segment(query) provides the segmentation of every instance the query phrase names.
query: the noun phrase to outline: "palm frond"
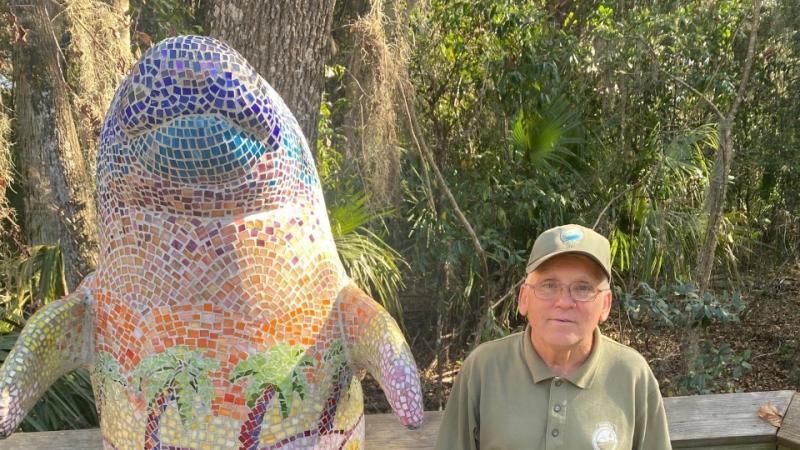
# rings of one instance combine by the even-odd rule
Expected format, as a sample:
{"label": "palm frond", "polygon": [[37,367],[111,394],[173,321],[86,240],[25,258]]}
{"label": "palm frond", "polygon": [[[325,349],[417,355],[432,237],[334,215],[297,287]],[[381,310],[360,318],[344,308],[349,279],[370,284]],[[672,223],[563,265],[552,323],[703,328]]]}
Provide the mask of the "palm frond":
{"label": "palm frond", "polygon": [[0,332],[8,332],[15,329],[20,330],[25,321],[27,315],[49,302],[65,296],[68,292],[60,246],[56,244],[51,246],[44,245],[34,246],[30,248],[27,255],[23,255],[0,262]]}
{"label": "palm frond", "polygon": [[366,226],[370,223],[380,220],[387,215],[388,211],[371,212],[368,208],[366,195],[348,195],[344,201],[331,207],[329,211],[332,233],[343,265],[354,282],[367,291],[372,291],[378,300],[403,327],[402,306],[398,298],[399,289],[403,286],[400,268],[405,262],[400,254],[389,245],[376,233]]}
{"label": "palm frond", "polygon": [[572,149],[584,141],[581,131],[583,124],[579,110],[573,106],[565,95],[560,94],[541,103],[538,107],[524,109],[518,113],[512,126],[510,137],[511,144],[523,155],[528,164],[548,171],[557,168],[578,174],[580,170],[580,160]]}
{"label": "palm frond", "polygon": [[250,378],[245,389],[245,394],[248,406],[254,406],[258,397],[268,388],[273,388],[280,402],[281,412],[284,417],[288,417],[291,410],[293,398],[295,391],[302,399],[307,391],[307,382],[304,368],[314,366],[316,361],[308,355],[302,346],[285,343],[279,343],[268,350],[263,354],[255,354],[239,362],[231,373],[230,378],[232,382],[245,377]]}

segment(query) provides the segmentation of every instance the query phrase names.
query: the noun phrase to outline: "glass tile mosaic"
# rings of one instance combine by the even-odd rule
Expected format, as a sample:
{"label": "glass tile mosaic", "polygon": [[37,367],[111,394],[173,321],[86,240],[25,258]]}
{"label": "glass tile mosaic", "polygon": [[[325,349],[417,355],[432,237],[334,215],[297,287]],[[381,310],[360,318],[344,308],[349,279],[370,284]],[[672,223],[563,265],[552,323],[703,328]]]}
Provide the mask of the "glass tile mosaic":
{"label": "glass tile mosaic", "polygon": [[105,119],[97,161],[97,192],[100,227],[100,256],[97,270],[66,298],[46,306],[30,319],[0,372],[0,435],[9,435],[46,388],[61,375],[81,365],[91,369],[105,449],[359,449],[364,447],[363,399],[358,375],[367,370],[378,380],[401,423],[413,428],[422,422],[422,398],[416,365],[400,330],[388,313],[349,279],[342,266],[333,241],[318,176],[306,142],[296,120],[273,88],[230,46],[208,37],[183,36],[167,39],[148,50],[120,86]]}

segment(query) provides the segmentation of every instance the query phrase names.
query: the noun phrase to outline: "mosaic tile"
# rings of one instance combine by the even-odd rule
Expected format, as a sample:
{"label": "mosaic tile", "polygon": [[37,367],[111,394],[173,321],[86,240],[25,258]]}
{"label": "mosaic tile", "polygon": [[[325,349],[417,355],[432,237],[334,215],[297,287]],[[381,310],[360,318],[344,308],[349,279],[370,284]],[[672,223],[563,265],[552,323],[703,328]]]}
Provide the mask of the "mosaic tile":
{"label": "mosaic tile", "polygon": [[351,282],[342,268],[332,237],[319,180],[306,142],[295,118],[272,88],[229,46],[208,37],[184,36],[165,40],[147,51],[117,91],[103,126],[97,164],[97,189],[101,253],[96,273],[86,278],[73,294],[44,308],[30,320],[0,371],[0,435],[12,432],[35,401],[58,376],[80,365],[91,369],[105,449],[358,449],[364,446],[363,398],[358,376],[365,368],[379,381],[401,423],[414,428],[422,421],[422,400],[416,366],[401,331],[386,311]]}

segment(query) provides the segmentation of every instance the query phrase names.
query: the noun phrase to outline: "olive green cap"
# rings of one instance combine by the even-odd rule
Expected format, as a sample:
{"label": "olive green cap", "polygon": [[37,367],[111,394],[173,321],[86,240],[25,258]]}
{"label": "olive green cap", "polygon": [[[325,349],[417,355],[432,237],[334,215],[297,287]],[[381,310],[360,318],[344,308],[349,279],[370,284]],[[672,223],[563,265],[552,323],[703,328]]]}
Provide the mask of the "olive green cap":
{"label": "olive green cap", "polygon": [[577,253],[586,255],[596,261],[611,281],[610,243],[606,238],[593,230],[579,225],[569,224],[549,229],[539,235],[534,243],[526,269],[526,273],[531,273],[544,262],[555,256],[566,253]]}

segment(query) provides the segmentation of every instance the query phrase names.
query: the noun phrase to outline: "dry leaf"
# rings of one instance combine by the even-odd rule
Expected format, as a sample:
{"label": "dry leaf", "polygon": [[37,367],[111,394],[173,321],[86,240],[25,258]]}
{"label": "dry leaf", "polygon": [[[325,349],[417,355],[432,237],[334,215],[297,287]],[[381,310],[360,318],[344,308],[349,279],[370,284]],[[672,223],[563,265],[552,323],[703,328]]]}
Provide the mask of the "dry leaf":
{"label": "dry leaf", "polygon": [[780,428],[782,423],[782,416],[778,412],[777,408],[771,403],[766,403],[768,404],[761,405],[758,410],[758,416],[763,420],[767,422],[776,428]]}
{"label": "dry leaf", "polygon": [[27,30],[26,30],[22,27],[18,25],[15,25],[14,30],[14,43],[23,43],[27,42]]}
{"label": "dry leaf", "polygon": [[27,42],[27,30],[22,27],[17,21],[17,17],[12,13],[7,13],[5,16],[14,31],[13,43],[23,43]]}
{"label": "dry leaf", "polygon": [[137,40],[141,43],[144,48],[148,48],[152,46],[153,45],[153,41],[150,35],[146,33],[138,31],[135,33]]}

